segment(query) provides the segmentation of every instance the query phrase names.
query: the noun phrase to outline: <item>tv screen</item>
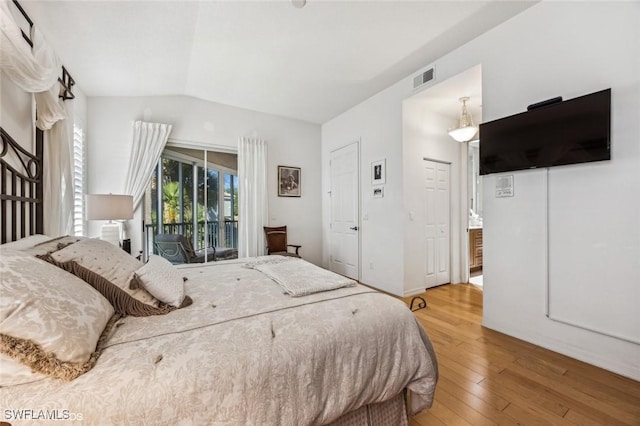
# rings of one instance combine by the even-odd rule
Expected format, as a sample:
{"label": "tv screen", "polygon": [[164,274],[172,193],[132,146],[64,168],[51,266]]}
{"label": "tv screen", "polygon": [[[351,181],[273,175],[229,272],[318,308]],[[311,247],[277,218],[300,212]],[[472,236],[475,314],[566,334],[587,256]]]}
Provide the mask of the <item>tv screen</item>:
{"label": "tv screen", "polygon": [[562,102],[554,103],[511,116],[485,123],[480,125],[480,174],[484,175],[493,173],[598,161],[610,159],[610,120],[611,88]]}

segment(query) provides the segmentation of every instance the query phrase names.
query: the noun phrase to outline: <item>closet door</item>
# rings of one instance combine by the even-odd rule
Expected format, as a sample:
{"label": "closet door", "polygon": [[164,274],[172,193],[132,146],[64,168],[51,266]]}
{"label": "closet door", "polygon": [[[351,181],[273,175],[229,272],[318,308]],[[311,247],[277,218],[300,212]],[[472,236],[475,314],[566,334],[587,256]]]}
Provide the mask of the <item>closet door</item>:
{"label": "closet door", "polygon": [[432,287],[450,282],[450,165],[432,161],[425,161],[424,174],[424,183],[425,229],[424,236],[426,249],[425,266],[425,284],[426,288]]}
{"label": "closet door", "polygon": [[330,233],[331,237],[330,250],[330,267],[332,271],[354,279],[359,279],[359,202],[358,143],[354,143],[343,148],[331,152],[330,163],[331,189],[331,216]]}

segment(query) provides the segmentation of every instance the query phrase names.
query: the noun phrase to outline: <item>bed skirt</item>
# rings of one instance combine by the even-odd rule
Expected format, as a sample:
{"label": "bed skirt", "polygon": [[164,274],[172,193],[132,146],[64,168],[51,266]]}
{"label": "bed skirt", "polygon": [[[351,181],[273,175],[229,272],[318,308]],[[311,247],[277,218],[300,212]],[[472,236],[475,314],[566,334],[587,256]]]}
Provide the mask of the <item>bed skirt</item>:
{"label": "bed skirt", "polygon": [[347,413],[329,424],[329,426],[408,426],[408,422],[405,398],[405,393],[404,391],[389,400],[379,403],[366,405],[354,411]]}

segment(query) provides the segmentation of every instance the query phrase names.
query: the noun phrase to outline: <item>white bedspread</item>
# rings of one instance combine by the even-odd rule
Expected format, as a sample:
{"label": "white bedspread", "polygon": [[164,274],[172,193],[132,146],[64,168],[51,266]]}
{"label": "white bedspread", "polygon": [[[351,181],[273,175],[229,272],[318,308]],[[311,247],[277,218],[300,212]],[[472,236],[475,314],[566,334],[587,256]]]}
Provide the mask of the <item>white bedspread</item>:
{"label": "white bedspread", "polygon": [[[411,409],[415,413],[431,405],[437,377],[437,370],[430,343],[412,314],[401,301],[359,285],[295,298],[285,295],[279,286],[259,272],[243,267],[243,259],[180,269],[188,279],[185,288],[194,301],[193,305],[160,317],[124,318],[120,323],[94,369],[70,383],[49,379],[29,384],[0,389],[0,407],[4,417],[7,410],[60,410],[83,418],[83,424],[133,424],[292,425],[324,424],[363,405],[387,400],[406,387],[412,392]],[[2,418],[16,425],[24,422]]]}

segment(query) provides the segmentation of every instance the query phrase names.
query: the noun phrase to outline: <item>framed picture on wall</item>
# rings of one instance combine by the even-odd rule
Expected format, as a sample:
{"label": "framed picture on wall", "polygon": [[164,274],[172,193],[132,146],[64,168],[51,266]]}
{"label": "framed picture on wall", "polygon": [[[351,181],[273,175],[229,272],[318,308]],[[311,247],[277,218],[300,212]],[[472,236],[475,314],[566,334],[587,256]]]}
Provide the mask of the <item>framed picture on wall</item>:
{"label": "framed picture on wall", "polygon": [[278,166],[278,196],[285,197],[301,197],[301,168],[297,167],[282,166]]}
{"label": "framed picture on wall", "polygon": [[372,167],[371,166],[372,184],[375,185],[384,184],[386,181],[386,172],[385,159],[377,161],[371,163]]}

